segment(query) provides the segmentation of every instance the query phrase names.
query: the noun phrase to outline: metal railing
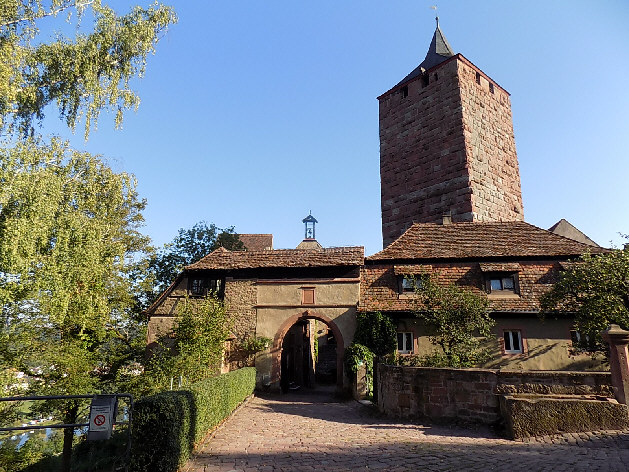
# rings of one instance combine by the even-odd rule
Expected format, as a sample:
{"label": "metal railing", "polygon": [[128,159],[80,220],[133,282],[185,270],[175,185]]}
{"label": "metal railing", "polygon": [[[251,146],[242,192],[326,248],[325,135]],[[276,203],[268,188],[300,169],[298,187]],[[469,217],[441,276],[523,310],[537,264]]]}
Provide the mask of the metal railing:
{"label": "metal railing", "polygon": [[[116,396],[116,403],[119,397],[128,399],[128,406],[127,419],[122,421],[116,421],[117,407],[112,423],[112,427],[116,425],[128,425],[127,430],[127,444],[125,452],[125,471],[128,470],[131,448],[131,430],[133,406],[133,395],[124,393],[117,393],[110,396]],[[89,427],[91,423],[56,423],[58,424],[40,425],[14,426],[10,427],[0,427],[0,432],[25,431],[48,429],[73,429]],[[90,395],[60,395],[38,396],[24,396],[0,397],[0,402],[36,401],[57,400],[87,399],[89,398],[93,399],[99,395],[94,394]]]}

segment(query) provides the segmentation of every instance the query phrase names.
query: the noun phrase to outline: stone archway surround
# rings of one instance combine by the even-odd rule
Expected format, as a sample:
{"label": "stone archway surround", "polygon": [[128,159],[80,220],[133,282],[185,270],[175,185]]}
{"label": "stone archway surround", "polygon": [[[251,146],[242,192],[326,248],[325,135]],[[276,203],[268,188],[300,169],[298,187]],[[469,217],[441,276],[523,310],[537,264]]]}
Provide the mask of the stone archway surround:
{"label": "stone archway surround", "polygon": [[271,384],[279,386],[281,374],[281,361],[282,345],[285,335],[295,323],[304,320],[315,319],[324,322],[332,331],[336,340],[337,360],[337,388],[343,389],[343,379],[344,371],[343,367],[344,345],[344,339],[341,331],[333,320],[327,316],[310,310],[306,310],[301,313],[296,314],[290,317],[282,323],[275,336],[271,350],[272,365],[271,372]]}

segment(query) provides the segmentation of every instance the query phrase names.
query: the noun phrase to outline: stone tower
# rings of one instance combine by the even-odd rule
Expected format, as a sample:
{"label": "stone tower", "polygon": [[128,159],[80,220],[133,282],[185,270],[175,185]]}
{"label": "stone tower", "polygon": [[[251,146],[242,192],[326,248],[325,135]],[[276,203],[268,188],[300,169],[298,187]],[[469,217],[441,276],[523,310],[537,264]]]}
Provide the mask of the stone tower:
{"label": "stone tower", "polygon": [[451,221],[520,221],[524,219],[518,164],[514,137],[509,93],[461,54],[454,54],[441,30],[437,18],[437,26],[425,59],[421,64],[394,87],[379,97],[381,200],[383,243],[385,248],[415,222],[429,223],[441,222],[444,215],[451,215]]}

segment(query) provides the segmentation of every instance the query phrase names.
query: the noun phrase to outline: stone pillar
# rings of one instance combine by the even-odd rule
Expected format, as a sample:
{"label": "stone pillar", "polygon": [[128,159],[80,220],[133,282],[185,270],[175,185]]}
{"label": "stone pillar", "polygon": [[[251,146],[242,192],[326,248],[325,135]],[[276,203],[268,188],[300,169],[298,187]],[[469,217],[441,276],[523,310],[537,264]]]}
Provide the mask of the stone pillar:
{"label": "stone pillar", "polygon": [[353,392],[353,398],[357,400],[361,400],[366,398],[368,394],[368,388],[366,374],[366,367],[363,363],[363,365],[358,366],[353,385],[352,394]]}
{"label": "stone pillar", "polygon": [[616,398],[619,403],[628,404],[629,400],[629,354],[628,350],[629,338],[629,332],[622,329],[617,325],[611,324],[608,329],[601,333],[602,338],[609,344],[610,350],[610,367],[612,380],[612,384]]}

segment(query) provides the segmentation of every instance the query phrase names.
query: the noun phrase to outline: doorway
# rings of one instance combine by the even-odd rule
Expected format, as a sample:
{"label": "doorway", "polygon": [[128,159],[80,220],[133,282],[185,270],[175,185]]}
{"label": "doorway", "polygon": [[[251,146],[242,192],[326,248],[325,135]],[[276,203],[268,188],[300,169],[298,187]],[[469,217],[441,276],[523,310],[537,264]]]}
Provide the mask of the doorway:
{"label": "doorway", "polygon": [[343,384],[343,338],[338,328],[333,321],[326,317],[307,312],[292,317],[283,324],[276,336],[274,344],[274,350],[277,357],[273,369],[273,377],[278,381],[282,392],[288,392],[314,388],[318,386],[335,385],[342,388]]}

